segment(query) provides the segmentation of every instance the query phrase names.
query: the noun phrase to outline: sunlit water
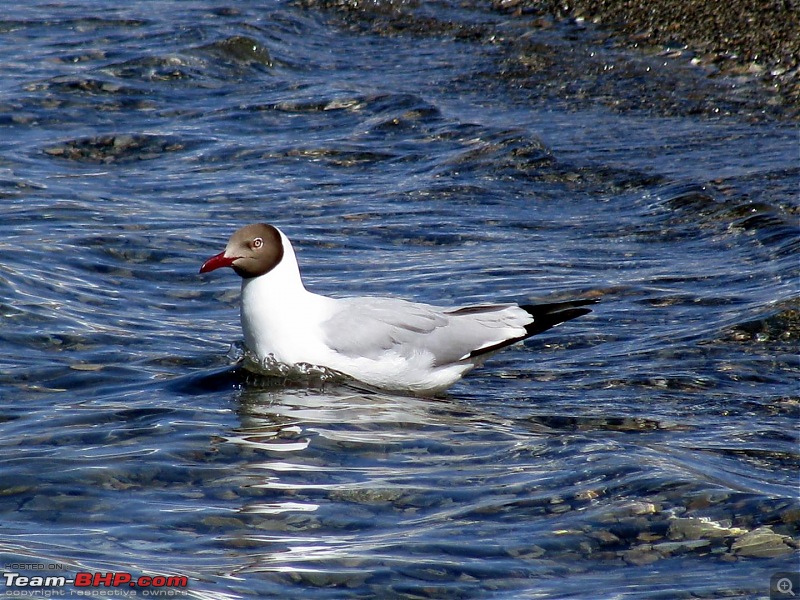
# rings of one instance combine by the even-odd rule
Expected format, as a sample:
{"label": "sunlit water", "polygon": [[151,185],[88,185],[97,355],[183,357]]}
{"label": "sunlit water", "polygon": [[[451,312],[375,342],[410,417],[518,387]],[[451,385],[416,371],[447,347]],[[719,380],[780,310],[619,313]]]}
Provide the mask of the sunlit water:
{"label": "sunlit water", "polygon": [[[797,129],[739,82],[709,80],[685,61],[625,53],[577,24],[539,25],[479,6],[375,4],[368,11],[327,9],[314,3],[84,2],[6,5],[0,23],[0,309],[0,548],[4,563],[62,564],[67,575],[82,570],[187,575],[193,596],[212,598],[533,598],[766,597],[771,574],[796,566],[800,506],[797,501],[798,171]],[[230,271],[198,276],[202,260],[220,251],[232,230],[253,220],[277,223],[294,239],[308,286],[321,293],[394,295],[442,304],[596,296],[602,299],[592,314],[497,356],[441,398],[420,399],[369,392],[344,383],[257,377],[233,366],[239,354],[238,279]]]}

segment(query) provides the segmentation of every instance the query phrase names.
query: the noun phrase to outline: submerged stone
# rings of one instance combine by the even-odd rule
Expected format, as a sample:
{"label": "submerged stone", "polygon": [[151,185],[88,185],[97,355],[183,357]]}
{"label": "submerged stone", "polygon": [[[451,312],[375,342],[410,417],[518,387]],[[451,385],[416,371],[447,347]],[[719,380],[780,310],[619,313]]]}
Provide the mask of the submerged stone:
{"label": "submerged stone", "polygon": [[260,64],[264,66],[271,67],[273,63],[268,50],[260,43],[255,39],[245,36],[236,35],[214,43],[204,48],[211,51],[235,62]]}
{"label": "submerged stone", "polygon": [[735,540],[731,547],[731,551],[738,556],[760,558],[768,558],[782,556],[791,553],[795,551],[796,545],[792,539],[788,536],[777,534],[769,527],[760,527],[741,536]]}

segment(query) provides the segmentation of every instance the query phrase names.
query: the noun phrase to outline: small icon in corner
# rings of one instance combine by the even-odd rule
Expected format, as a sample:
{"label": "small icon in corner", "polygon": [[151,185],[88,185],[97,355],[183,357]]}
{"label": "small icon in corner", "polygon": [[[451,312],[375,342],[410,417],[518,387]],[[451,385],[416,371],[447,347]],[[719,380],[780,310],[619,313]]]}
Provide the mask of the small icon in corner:
{"label": "small icon in corner", "polygon": [[783,600],[791,598],[797,598],[800,591],[800,572],[779,572],[772,575],[770,582],[770,600]]}

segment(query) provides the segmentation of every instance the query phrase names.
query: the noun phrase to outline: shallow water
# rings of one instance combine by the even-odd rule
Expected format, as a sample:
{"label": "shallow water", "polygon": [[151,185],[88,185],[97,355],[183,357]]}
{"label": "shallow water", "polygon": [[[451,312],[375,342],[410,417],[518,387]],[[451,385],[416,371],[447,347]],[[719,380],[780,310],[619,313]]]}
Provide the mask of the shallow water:
{"label": "shallow water", "polygon": [[[630,54],[581,24],[543,24],[466,4],[371,4],[361,11],[322,3],[86,2],[8,6],[0,23],[0,199],[4,217],[0,223],[0,552],[4,563],[63,564],[63,572],[102,571],[187,575],[193,597],[604,598],[767,597],[771,574],[796,567],[800,504],[797,499],[798,149],[796,126],[744,82],[710,78],[678,59]],[[196,274],[203,260],[219,251],[234,228],[257,219],[277,223],[294,239],[308,286],[326,295],[389,294],[443,304],[598,296],[595,312],[495,357],[439,399],[414,399],[332,384],[301,386],[230,371],[238,354],[238,279],[232,273]]]}

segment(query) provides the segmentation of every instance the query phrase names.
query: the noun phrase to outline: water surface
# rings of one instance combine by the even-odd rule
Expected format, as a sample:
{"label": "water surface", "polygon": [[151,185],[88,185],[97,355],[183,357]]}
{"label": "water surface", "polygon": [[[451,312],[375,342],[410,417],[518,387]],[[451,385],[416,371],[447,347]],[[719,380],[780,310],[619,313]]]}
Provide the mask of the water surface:
{"label": "water surface", "polygon": [[[601,598],[766,597],[771,574],[796,566],[800,506],[797,501],[798,151],[796,126],[743,81],[713,79],[679,59],[628,53],[582,23],[541,23],[468,3],[382,4],[359,10],[327,3],[84,2],[6,6],[0,26],[0,309],[0,549],[4,563],[62,563],[67,574],[83,570],[187,575],[194,597]],[[584,294],[602,298],[593,313],[501,354],[437,399],[369,393],[347,385],[290,385],[230,370],[239,355],[238,280],[232,273],[196,274],[203,259],[220,251],[232,230],[252,221],[273,221],[293,238],[308,286],[322,294],[391,294],[441,304],[562,299]]]}

